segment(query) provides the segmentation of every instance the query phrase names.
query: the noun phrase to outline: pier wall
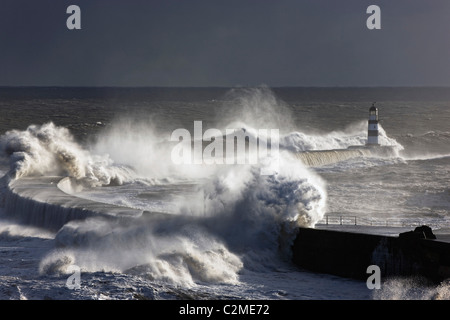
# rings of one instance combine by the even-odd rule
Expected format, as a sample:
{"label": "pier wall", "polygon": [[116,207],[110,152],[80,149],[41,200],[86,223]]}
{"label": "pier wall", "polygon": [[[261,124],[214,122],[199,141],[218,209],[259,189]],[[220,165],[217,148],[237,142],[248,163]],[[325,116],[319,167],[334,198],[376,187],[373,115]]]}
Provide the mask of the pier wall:
{"label": "pier wall", "polygon": [[58,177],[44,177],[26,178],[4,182],[6,190],[4,199],[2,200],[6,217],[16,220],[21,223],[47,229],[52,231],[56,231],[68,222],[75,220],[82,220],[93,217],[101,217],[110,219],[117,218],[132,218],[141,216],[143,212],[140,210],[107,204],[80,198],[62,191],[57,185],[68,187],[68,178]]}
{"label": "pier wall", "polygon": [[370,274],[366,273],[368,266],[373,265],[380,267],[382,277],[403,276],[421,276],[435,282],[439,282],[450,277],[450,243],[429,239],[422,239],[415,237],[398,237],[361,233],[309,228],[299,228],[298,233],[293,245],[293,262],[300,267],[311,271],[330,274],[361,280],[366,280]]}

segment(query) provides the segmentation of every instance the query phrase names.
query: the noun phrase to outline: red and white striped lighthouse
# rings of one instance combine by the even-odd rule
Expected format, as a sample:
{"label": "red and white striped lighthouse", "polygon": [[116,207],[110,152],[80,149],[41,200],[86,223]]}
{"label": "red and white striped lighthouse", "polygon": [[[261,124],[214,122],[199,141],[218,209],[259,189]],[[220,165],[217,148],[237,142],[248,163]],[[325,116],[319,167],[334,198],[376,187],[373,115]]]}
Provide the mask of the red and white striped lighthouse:
{"label": "red and white striped lighthouse", "polygon": [[378,138],[379,134],[378,129],[378,110],[375,106],[375,104],[372,104],[371,108],[369,110],[368,131],[368,136],[367,145],[370,146],[375,146],[379,145]]}

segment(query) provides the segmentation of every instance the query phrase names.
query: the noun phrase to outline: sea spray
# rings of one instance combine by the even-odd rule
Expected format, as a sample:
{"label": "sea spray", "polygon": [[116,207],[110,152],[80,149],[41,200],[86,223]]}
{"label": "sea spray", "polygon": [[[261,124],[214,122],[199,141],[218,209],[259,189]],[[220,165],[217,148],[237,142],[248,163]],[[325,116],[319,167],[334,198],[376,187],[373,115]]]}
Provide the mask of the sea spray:
{"label": "sea spray", "polygon": [[[341,131],[335,131],[319,134],[315,134],[299,131],[290,132],[284,135],[280,140],[280,148],[282,148],[294,152],[299,152],[317,150],[325,150],[346,149],[352,146],[364,146],[367,141],[367,121],[360,121],[349,125],[348,127]],[[394,139],[387,136],[386,132],[379,124],[379,141],[382,146],[391,146],[398,152],[404,149],[403,146]]]}
{"label": "sea spray", "polygon": [[326,191],[325,182],[288,153],[281,153],[278,170],[274,175],[260,175],[261,165],[247,166],[231,166],[221,167],[214,176],[198,187],[198,192],[196,196],[185,200],[180,206],[180,213],[185,216],[191,216],[204,217],[204,222],[213,233],[222,239],[231,250],[241,256],[246,268],[262,268],[269,267],[271,261],[278,261],[280,257],[289,258],[291,242],[293,241],[298,226],[312,227],[322,218],[326,208]]}
{"label": "sea spray", "polygon": [[217,166],[216,174],[198,185],[196,193],[179,201],[179,212],[175,215],[156,215],[150,212],[136,219],[112,221],[95,218],[66,224],[59,232],[56,238],[59,249],[44,259],[41,265],[41,272],[54,271],[61,265],[61,261],[72,261],[86,272],[104,270],[139,274],[156,281],[163,281],[185,286],[192,286],[199,282],[222,283],[236,283],[239,279],[239,274],[248,270],[262,270],[276,268],[280,260],[289,259],[289,250],[297,226],[313,226],[324,215],[326,195],[324,182],[289,154],[283,154],[279,172],[271,176],[260,175],[260,166]]}
{"label": "sea spray", "polygon": [[9,131],[0,137],[0,154],[9,159],[10,167],[10,175],[16,179],[26,176],[66,175],[79,180],[84,184],[91,186],[99,186],[113,184],[120,184],[126,181],[131,181],[134,174],[130,167],[122,166],[115,166],[110,158],[106,155],[98,155],[92,154],[77,143],[66,127],[59,127],[50,122],[40,126],[36,125],[30,125],[25,131],[13,130]]}
{"label": "sea spray", "polygon": [[43,260],[41,267],[42,272],[56,271],[63,261],[71,261],[85,271],[105,270],[122,272],[139,273],[151,279],[165,281],[180,285],[191,286],[197,282],[234,283],[239,280],[239,273],[243,270],[259,270],[276,267],[281,253],[286,259],[297,225],[312,226],[323,216],[326,202],[325,183],[288,153],[282,153],[280,157],[280,166],[276,174],[269,176],[260,175],[261,165],[270,166],[270,162],[251,166],[240,165],[214,166],[215,174],[197,185],[197,192],[179,201],[177,215],[154,217],[151,213],[136,220],[111,222],[98,219],[89,219],[79,222],[70,222],[61,229],[56,238],[58,245],[68,249],[60,249]]}
{"label": "sea spray", "polygon": [[189,287],[197,282],[234,283],[238,282],[238,273],[242,267],[242,263],[238,257],[230,251],[198,222],[180,217],[174,218],[168,217],[156,220],[150,216],[148,220],[144,218],[137,220],[111,222],[95,218],[83,221],[71,222],[62,228],[56,238],[58,248],[46,256],[42,261],[40,267],[41,273],[63,273],[67,266],[61,262],[68,261],[80,267],[83,272],[93,272],[100,271],[121,272],[140,275],[156,281],[161,281]]}
{"label": "sea spray", "polygon": [[183,181],[195,179],[199,179],[212,175],[215,169],[211,166],[193,165],[180,165],[173,162],[171,156],[172,151],[176,144],[170,141],[171,132],[160,132],[155,129],[154,120],[150,117],[147,119],[137,119],[130,115],[114,122],[100,134],[96,141],[91,146],[92,153],[102,155],[106,155],[116,163],[130,167],[137,172],[140,178],[144,178],[148,180],[169,180],[174,179]]}
{"label": "sea spray", "polygon": [[235,88],[230,90],[225,96],[221,107],[216,114],[216,124],[219,129],[228,128],[240,128],[244,125],[253,128],[275,128],[280,130],[280,133],[286,133],[295,130],[296,127],[293,121],[292,108],[285,102],[278,98],[272,90],[266,86],[262,86],[251,88]]}
{"label": "sea spray", "polygon": [[421,277],[392,277],[385,280],[381,285],[381,290],[374,290],[372,298],[376,300],[450,300],[450,282],[447,280],[442,282],[438,285],[432,284],[426,279]]}
{"label": "sea spray", "polygon": [[[89,152],[74,141],[67,129],[48,124],[41,126],[31,126],[24,132],[13,131],[2,137],[4,153],[12,155],[13,168],[17,177],[33,174],[65,174],[83,182],[94,182],[91,186],[111,185],[111,181],[115,179],[119,184],[134,176],[121,168],[128,168],[139,177],[168,179],[172,181],[184,180],[197,182],[197,191],[192,195],[179,197],[177,215],[165,215],[154,218],[152,212],[136,219],[103,220],[99,218],[90,218],[83,221],[71,221],[61,228],[56,237],[58,248],[42,260],[40,272],[65,272],[68,263],[75,264],[87,273],[102,270],[124,272],[139,272],[152,279],[172,282],[176,284],[191,285],[198,281],[221,283],[236,283],[242,270],[254,270],[275,267],[281,255],[287,255],[297,226],[314,226],[324,214],[326,203],[325,183],[296,159],[286,152],[277,154],[277,166],[271,175],[261,175],[261,168],[274,167],[270,157],[252,165],[201,165],[178,166],[167,160],[171,146],[159,133],[152,130],[151,123],[127,121],[119,121],[104,131]],[[252,125],[267,125],[262,128],[277,128],[282,126],[289,117],[287,113],[277,112],[285,108],[266,90],[256,90],[239,100],[246,116],[240,120],[251,119],[250,114],[254,114]],[[251,125],[241,122],[242,126],[250,132],[256,130]],[[273,113],[279,115],[274,123]]]}
{"label": "sea spray", "polygon": [[[367,134],[361,125],[338,134],[334,132],[335,139],[315,137],[301,132],[301,128],[294,134],[289,129],[289,108],[274,97],[268,89],[246,90],[233,112],[231,108],[229,117],[221,120],[225,128],[244,128],[250,132],[263,128],[284,128],[279,141],[284,141],[285,152],[279,152],[278,167],[271,175],[261,175],[261,168],[272,166],[270,160],[248,165],[177,165],[170,161],[169,133],[165,136],[153,130],[151,122],[118,121],[101,133],[98,139],[89,151],[75,143],[65,128],[56,127],[52,124],[30,127],[25,133],[15,132],[16,136],[29,138],[4,140],[21,142],[8,144],[2,149],[6,154],[24,156],[12,159],[19,176],[30,174],[66,174],[80,180],[95,181],[91,186],[111,185],[111,181],[122,183],[135,177],[166,179],[170,181],[194,181],[198,189],[192,194],[178,197],[176,214],[154,217],[152,212],[137,218],[110,221],[97,218],[69,222],[61,228],[56,238],[59,248],[44,258],[41,264],[41,273],[65,272],[68,263],[77,265],[85,272],[105,271],[124,272],[144,275],[151,279],[171,282],[178,285],[192,286],[199,282],[236,283],[243,272],[277,268],[281,258],[289,259],[290,248],[297,226],[313,227],[325,214],[327,196],[325,182],[288,152],[319,147],[345,147],[364,140]],[[37,166],[40,171],[35,171],[33,165],[48,161],[49,167]],[[46,157],[42,162],[36,155],[41,149]],[[130,168],[130,173],[122,168]],[[117,169],[122,175],[115,174]]]}

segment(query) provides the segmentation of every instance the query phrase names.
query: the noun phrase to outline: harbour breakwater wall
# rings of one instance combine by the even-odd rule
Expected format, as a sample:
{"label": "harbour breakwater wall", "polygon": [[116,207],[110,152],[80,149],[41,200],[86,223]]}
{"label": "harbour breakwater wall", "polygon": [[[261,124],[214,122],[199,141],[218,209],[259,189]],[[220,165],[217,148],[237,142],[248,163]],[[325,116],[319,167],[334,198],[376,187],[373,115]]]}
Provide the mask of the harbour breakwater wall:
{"label": "harbour breakwater wall", "polygon": [[372,155],[371,149],[343,149],[341,150],[335,150],[313,151],[307,151],[296,153],[295,156],[302,161],[303,164],[310,167],[317,167],[338,162],[347,160],[352,158],[363,157],[367,157]]}
{"label": "harbour breakwater wall", "polygon": [[[53,230],[57,230],[70,220],[80,220],[95,216],[112,217],[135,217],[144,214],[141,210],[97,202],[77,197],[77,190],[80,186],[69,177],[54,176],[46,177],[23,177],[19,179],[12,179],[8,174],[0,179],[1,197],[0,206],[4,208],[6,216],[17,220],[22,223]],[[387,147],[374,147],[356,146],[348,149],[316,151],[309,151],[294,153],[296,157],[308,166],[314,167],[337,162],[356,157],[372,156],[376,154],[389,154],[393,148]]]}
{"label": "harbour breakwater wall", "polygon": [[122,218],[137,217],[142,215],[143,211],[131,208],[117,206],[94,201],[77,197],[61,190],[60,187],[67,188],[71,185],[70,178],[56,177],[25,177],[15,180],[7,181],[3,180],[5,190],[4,198],[2,201],[6,217],[7,217],[24,224],[42,228],[52,231],[57,231],[68,222],[74,220],[81,220],[93,217],[114,218]]}
{"label": "harbour breakwater wall", "polygon": [[342,161],[354,158],[363,157],[390,157],[396,155],[396,151],[394,147],[390,146],[372,146],[368,147],[364,146],[354,146],[347,149],[323,150],[317,150],[298,152],[294,155],[303,162],[306,166],[313,167],[317,167],[330,164],[336,163]]}
{"label": "harbour breakwater wall", "polygon": [[418,232],[409,232],[401,233],[398,237],[336,230],[327,230],[311,228],[299,228],[298,233],[292,248],[293,255],[292,260],[298,266],[307,270],[361,280],[366,280],[369,276],[366,269],[371,265],[379,266],[382,277],[400,277],[420,276],[437,283],[450,277],[450,243],[424,237]]}

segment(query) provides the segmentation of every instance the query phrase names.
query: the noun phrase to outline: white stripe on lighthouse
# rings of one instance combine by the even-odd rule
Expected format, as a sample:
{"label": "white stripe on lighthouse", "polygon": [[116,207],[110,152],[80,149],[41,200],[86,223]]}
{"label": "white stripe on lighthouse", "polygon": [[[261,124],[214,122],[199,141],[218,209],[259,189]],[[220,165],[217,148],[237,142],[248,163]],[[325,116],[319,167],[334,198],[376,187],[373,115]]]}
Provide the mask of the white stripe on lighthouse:
{"label": "white stripe on lighthouse", "polygon": [[368,136],[367,145],[379,145],[378,138],[379,133],[378,130],[378,110],[373,104],[369,111],[368,132]]}

